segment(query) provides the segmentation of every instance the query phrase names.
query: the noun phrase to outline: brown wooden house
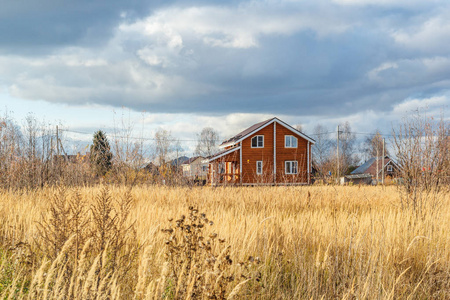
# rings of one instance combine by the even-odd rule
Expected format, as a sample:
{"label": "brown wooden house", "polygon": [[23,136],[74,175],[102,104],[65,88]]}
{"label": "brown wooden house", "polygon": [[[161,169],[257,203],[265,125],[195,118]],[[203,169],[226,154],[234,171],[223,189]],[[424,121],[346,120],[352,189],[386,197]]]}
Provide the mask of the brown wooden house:
{"label": "brown wooden house", "polygon": [[211,185],[232,184],[248,185],[261,184],[309,184],[311,175],[311,147],[316,141],[277,118],[274,118],[258,123],[250,127],[231,138],[223,142],[220,146],[223,150],[207,159],[209,163],[208,181]]}

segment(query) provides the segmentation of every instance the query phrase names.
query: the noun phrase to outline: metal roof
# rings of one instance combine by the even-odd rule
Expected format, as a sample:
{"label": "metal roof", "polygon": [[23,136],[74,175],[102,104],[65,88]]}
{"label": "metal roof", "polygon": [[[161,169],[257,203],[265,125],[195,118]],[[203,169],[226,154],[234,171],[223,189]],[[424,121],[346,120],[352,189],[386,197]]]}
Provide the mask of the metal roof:
{"label": "metal roof", "polygon": [[[351,172],[352,175],[359,174],[371,174],[375,176],[376,176],[377,171],[376,166],[376,162],[377,158],[376,157],[372,157],[362,165]],[[397,165],[392,159],[385,155],[384,159],[384,161],[382,157],[378,157],[378,161],[380,162],[378,170],[379,174],[382,171],[383,167],[392,162],[396,167]]]}
{"label": "metal roof", "polygon": [[366,178],[370,178],[373,176],[370,174],[356,174],[352,175],[345,175],[344,177],[348,178],[349,179],[353,179]]}
{"label": "metal roof", "polygon": [[248,134],[263,126],[273,120],[274,118],[267,120],[253,125],[241,132],[236,135],[225,141],[220,145],[223,145],[229,143],[234,142],[238,140]]}
{"label": "metal roof", "polygon": [[235,147],[227,149],[226,149],[215,154],[206,158],[210,162],[228,154],[238,150],[242,148],[239,146],[240,147]]}
{"label": "metal roof", "polygon": [[190,158],[182,163],[182,165],[188,165],[192,163],[196,160],[200,158],[204,159],[206,157],[200,156],[196,156],[191,158]]}
{"label": "metal roof", "polygon": [[279,119],[275,117],[259,123],[253,125],[241,132],[229,139],[223,142],[220,146],[225,146],[232,145],[238,142],[262,128],[268,125],[273,122],[276,122],[287,128],[302,137],[308,140],[314,144],[316,142],[313,139],[284,122]]}

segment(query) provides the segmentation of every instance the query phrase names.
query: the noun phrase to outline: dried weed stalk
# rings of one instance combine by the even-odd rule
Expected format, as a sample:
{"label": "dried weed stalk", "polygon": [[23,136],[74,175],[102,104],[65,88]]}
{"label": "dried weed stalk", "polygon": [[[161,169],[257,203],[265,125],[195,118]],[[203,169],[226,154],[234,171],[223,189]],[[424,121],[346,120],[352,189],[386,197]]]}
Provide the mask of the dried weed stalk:
{"label": "dried weed stalk", "polygon": [[[66,294],[68,299],[80,294],[82,299],[94,298],[98,295],[112,295],[111,286],[121,286],[120,292],[114,291],[117,295],[131,293],[134,287],[132,270],[137,269],[137,258],[139,247],[133,222],[129,222],[129,214],[135,203],[130,190],[126,191],[123,196],[116,199],[112,198],[108,189],[104,187],[89,207],[77,191],[70,198],[65,188],[60,187],[51,198],[47,214],[43,215],[38,225],[38,237],[36,241],[41,256],[46,256],[49,262],[45,259],[40,268],[45,274],[45,281],[36,281],[39,274],[34,274],[31,289],[36,294],[36,298]],[[45,291],[41,296],[40,290]]]}
{"label": "dried weed stalk", "polygon": [[76,243],[73,248],[75,258],[78,259],[81,248],[88,237],[86,227],[90,220],[86,210],[86,204],[78,191],[75,191],[71,198],[64,187],[60,186],[49,200],[49,204],[48,211],[41,216],[41,220],[37,225],[39,238],[35,240],[38,247],[51,259],[55,259],[65,243],[73,235]]}
{"label": "dried weed stalk", "polygon": [[234,284],[235,287],[229,295],[231,298],[237,295],[244,286],[245,282],[255,279],[259,282],[259,277],[252,274],[249,268],[260,261],[250,257],[248,264],[243,263],[233,264],[230,254],[231,247],[225,245],[225,239],[220,239],[217,234],[213,232],[208,234],[206,227],[213,226],[213,221],[209,220],[205,213],[199,213],[198,209],[191,206],[187,218],[184,214],[177,220],[170,219],[170,227],[161,230],[167,235],[165,256],[168,264],[164,273],[165,281],[164,288],[161,292],[161,296],[176,299],[226,299],[226,294]]}

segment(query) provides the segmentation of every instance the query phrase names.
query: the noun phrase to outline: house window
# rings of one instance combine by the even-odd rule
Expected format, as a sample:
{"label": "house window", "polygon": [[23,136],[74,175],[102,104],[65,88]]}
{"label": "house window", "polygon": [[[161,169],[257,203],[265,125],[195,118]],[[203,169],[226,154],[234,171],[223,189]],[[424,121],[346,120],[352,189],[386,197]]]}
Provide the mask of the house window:
{"label": "house window", "polygon": [[256,161],[256,171],[257,175],[261,175],[263,171],[263,161]]}
{"label": "house window", "polygon": [[218,169],[218,173],[220,174],[224,174],[225,172],[225,164],[226,163],[222,162],[220,164],[219,162]]}
{"label": "house window", "polygon": [[204,172],[208,171],[208,166],[204,166],[206,165],[202,166],[202,171]]}
{"label": "house window", "polygon": [[264,146],[264,136],[262,135],[256,135],[258,136],[254,136],[251,140],[251,147],[254,148],[263,148]]}
{"label": "house window", "polygon": [[390,172],[394,171],[393,170],[393,169],[392,165],[388,165],[387,167],[387,171]]}
{"label": "house window", "polygon": [[297,138],[291,135],[285,135],[285,148],[297,148]]}
{"label": "house window", "polygon": [[297,174],[298,164],[298,162],[296,161],[285,161],[285,174]]}

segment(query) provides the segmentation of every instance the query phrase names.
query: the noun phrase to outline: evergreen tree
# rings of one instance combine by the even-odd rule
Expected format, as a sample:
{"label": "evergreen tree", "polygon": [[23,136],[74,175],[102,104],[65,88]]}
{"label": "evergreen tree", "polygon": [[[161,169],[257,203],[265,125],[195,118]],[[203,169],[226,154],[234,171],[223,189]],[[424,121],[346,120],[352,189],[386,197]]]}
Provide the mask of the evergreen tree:
{"label": "evergreen tree", "polygon": [[112,155],[109,143],[105,134],[103,131],[99,130],[94,135],[93,140],[93,144],[90,148],[90,158],[91,164],[94,170],[96,175],[100,176],[104,176],[111,168],[112,164]]}

